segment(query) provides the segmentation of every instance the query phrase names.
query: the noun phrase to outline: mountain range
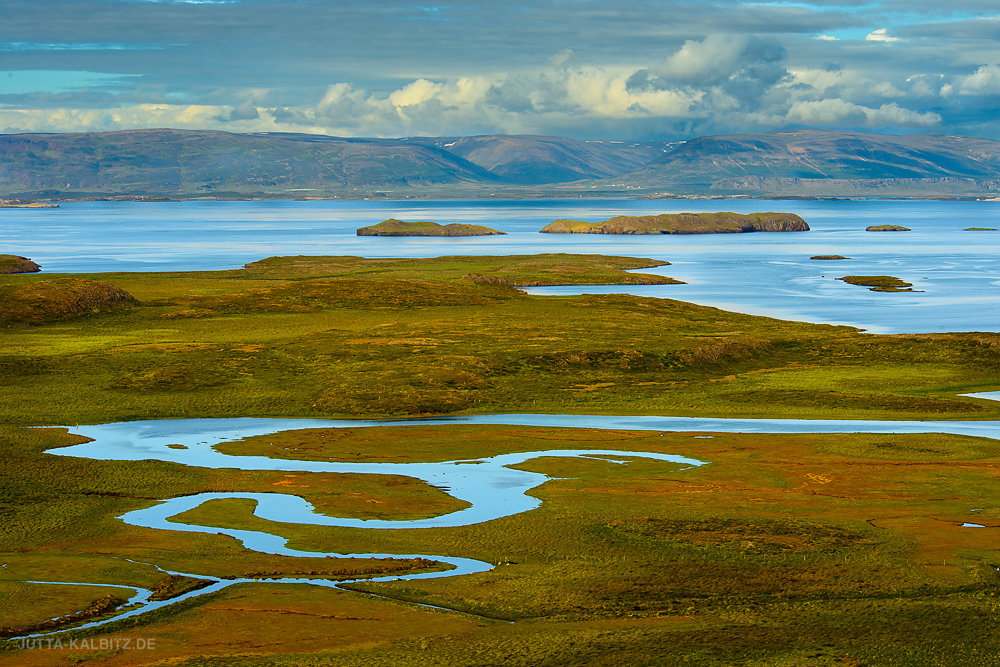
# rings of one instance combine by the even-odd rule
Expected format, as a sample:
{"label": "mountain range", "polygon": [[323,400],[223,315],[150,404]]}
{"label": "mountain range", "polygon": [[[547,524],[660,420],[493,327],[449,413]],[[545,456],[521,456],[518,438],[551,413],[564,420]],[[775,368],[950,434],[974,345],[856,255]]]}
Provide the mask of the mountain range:
{"label": "mountain range", "polygon": [[339,138],[322,135],[274,133],[238,134],[216,131],[155,129],[94,133],[0,134],[0,197],[36,199],[111,198],[214,198],[409,196],[502,196],[623,193],[645,196],[994,196],[1000,192],[1000,142],[972,137],[918,134],[896,136],[822,130],[804,130],[702,137],[683,142],[641,141],[590,141],[553,137],[494,135],[466,137],[423,137],[396,139]]}

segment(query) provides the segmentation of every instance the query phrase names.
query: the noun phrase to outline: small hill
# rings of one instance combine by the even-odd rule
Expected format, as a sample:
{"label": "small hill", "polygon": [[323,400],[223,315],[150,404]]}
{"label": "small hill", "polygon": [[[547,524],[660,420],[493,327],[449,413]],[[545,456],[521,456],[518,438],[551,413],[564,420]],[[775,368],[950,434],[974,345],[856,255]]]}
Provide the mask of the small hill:
{"label": "small hill", "polygon": [[642,235],[661,234],[702,234],[725,233],[809,231],[809,225],[797,214],[769,212],[765,213],[741,214],[726,212],[712,213],[684,213],[643,216],[617,216],[606,221],[591,223],[568,220],[558,220],[539,230],[544,233],[638,234]]}
{"label": "small hill", "polygon": [[38,272],[42,269],[39,265],[28,258],[16,255],[6,254],[0,254],[0,274],[13,274]]}
{"label": "small hill", "polygon": [[502,235],[506,233],[485,226],[461,223],[452,223],[445,225],[429,221],[422,221],[408,222],[391,218],[375,225],[358,228],[356,232],[357,236],[411,236],[434,237],[456,237]]}

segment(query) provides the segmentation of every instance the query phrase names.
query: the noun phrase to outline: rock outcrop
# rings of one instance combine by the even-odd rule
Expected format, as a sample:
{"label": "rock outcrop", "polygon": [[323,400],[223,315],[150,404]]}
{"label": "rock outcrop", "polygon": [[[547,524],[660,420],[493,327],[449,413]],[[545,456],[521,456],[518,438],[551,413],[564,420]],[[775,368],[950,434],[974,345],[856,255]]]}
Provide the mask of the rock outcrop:
{"label": "rock outcrop", "polygon": [[697,234],[763,232],[785,232],[808,231],[810,226],[797,214],[768,212],[747,214],[727,212],[710,213],[684,213],[638,216],[617,216],[603,222],[590,223],[570,220],[557,220],[539,231],[545,233],[639,234]]}

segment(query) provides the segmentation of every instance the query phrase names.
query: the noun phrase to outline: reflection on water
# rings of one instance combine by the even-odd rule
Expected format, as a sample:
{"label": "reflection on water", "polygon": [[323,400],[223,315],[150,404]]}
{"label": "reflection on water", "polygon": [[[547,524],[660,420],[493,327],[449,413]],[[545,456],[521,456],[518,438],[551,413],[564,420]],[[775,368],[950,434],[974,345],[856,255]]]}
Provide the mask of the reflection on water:
{"label": "reflection on water", "polygon": [[[460,254],[529,254],[543,252],[605,253],[666,259],[674,264],[655,271],[687,281],[687,285],[592,288],[585,291],[627,292],[683,300],[737,311],[807,321],[851,324],[878,333],[982,330],[1000,331],[1000,232],[962,231],[967,227],[1000,227],[1000,202],[892,201],[815,201],[554,199],[548,200],[447,200],[284,202],[180,202],[166,203],[84,202],[63,204],[61,209],[12,209],[1,211],[0,251],[31,256],[50,272],[225,269],[270,255],[357,255],[371,257],[425,257]],[[801,214],[813,228],[811,232],[672,236],[548,235],[536,231],[558,217],[595,221],[622,214],[731,210],[742,213],[773,209]],[[487,224],[509,233],[505,236],[464,238],[398,238],[356,237],[355,229],[390,217]],[[845,275],[894,275],[914,284],[919,293],[876,293],[835,280]],[[894,233],[864,232],[869,224],[902,224],[914,231]],[[818,254],[838,254],[853,258],[845,261],[808,260]],[[580,288],[547,288],[538,293],[578,293]]]}

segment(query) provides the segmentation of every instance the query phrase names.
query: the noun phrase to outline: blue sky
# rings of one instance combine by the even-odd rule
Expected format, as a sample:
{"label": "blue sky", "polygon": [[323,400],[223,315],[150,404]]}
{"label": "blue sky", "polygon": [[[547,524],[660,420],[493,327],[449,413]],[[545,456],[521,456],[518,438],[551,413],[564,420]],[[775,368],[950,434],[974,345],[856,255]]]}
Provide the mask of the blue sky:
{"label": "blue sky", "polygon": [[323,133],[340,136],[439,136],[494,133],[563,135],[581,138],[683,139],[699,135],[814,127],[884,132],[935,132],[1000,138],[1000,9],[995,0],[794,2],[670,1],[539,0],[412,4],[397,1],[243,0],[4,0],[0,5],[0,132],[91,131],[150,127]]}

